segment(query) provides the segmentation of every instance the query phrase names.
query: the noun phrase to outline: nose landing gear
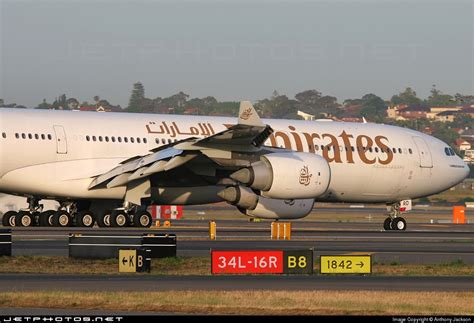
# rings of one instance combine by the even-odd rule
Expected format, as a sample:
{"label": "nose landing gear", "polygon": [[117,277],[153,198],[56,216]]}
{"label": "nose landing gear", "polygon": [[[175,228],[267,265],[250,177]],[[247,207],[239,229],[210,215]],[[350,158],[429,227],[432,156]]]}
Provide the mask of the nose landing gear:
{"label": "nose landing gear", "polygon": [[403,201],[399,202],[387,206],[389,213],[389,217],[385,219],[383,226],[384,230],[388,231],[391,230],[403,231],[406,230],[407,226],[406,220],[400,216],[402,213],[411,209],[411,200],[407,204],[408,199]]}

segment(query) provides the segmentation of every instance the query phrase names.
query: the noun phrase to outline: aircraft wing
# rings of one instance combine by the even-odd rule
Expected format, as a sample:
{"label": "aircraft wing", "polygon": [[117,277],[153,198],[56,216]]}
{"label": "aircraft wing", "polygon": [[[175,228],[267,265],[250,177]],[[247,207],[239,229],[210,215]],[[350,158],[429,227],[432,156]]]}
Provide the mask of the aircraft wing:
{"label": "aircraft wing", "polygon": [[[257,152],[262,150],[262,145],[273,131],[270,126],[263,124],[257,113],[250,102],[244,101],[240,104],[238,123],[228,127],[228,129],[209,137],[201,139],[193,137],[151,150],[149,154],[129,158],[109,171],[94,178],[89,187],[90,191],[96,188],[110,188],[122,186],[128,187],[147,181],[152,181],[156,183],[163,183],[168,178],[167,173],[173,172],[173,183],[189,181],[192,176],[188,176],[181,172],[175,171],[184,168],[198,177],[197,181],[216,181],[220,180],[215,176],[217,169],[223,170],[227,169],[232,170],[238,163],[249,164],[254,159]],[[161,184],[153,184],[158,187]]]}

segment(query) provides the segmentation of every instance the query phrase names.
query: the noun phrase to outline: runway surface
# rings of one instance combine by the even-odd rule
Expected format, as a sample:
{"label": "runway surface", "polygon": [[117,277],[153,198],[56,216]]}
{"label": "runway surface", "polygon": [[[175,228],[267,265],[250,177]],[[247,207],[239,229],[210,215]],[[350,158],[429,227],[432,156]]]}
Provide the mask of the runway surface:
{"label": "runway surface", "polygon": [[173,233],[177,235],[177,256],[209,256],[210,249],[313,249],[315,258],[325,254],[372,253],[374,261],[381,263],[403,263],[418,264],[447,263],[459,261],[474,265],[474,224],[461,225],[445,224],[411,224],[406,231],[382,231],[379,223],[358,222],[354,223],[322,222],[311,221],[293,222],[292,239],[288,241],[270,240],[270,222],[253,223],[243,220],[217,220],[217,241],[209,241],[208,222],[196,220],[174,221],[172,228],[136,229],[95,228],[91,229],[71,228],[13,228],[13,255],[35,255],[68,256],[68,233],[98,234],[137,235],[155,233]]}
{"label": "runway surface", "polygon": [[67,291],[99,292],[106,291],[156,291],[179,290],[311,290],[378,290],[401,291],[474,291],[473,277],[404,277],[396,276],[392,277],[376,276],[155,276],[135,275],[131,276],[117,275],[51,275],[1,274],[0,279],[0,292],[15,291],[33,291],[37,290],[48,291],[60,290]]}

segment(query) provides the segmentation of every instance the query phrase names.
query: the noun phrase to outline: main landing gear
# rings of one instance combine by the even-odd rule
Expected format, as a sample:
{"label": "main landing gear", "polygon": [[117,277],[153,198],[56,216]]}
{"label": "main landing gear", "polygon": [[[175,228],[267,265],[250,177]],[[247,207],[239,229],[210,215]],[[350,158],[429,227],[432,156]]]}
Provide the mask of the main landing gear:
{"label": "main landing gear", "polygon": [[3,216],[2,222],[3,226],[31,226],[36,224],[41,214],[42,214],[43,206],[42,204],[39,204],[39,200],[34,198],[28,198],[27,200],[28,204],[28,208],[18,211],[20,212],[10,211],[6,212]]}
{"label": "main landing gear", "polygon": [[39,203],[39,199],[33,198],[27,198],[28,208],[18,212],[14,211],[8,211],[3,216],[2,223],[4,227],[23,227],[38,226],[61,227],[69,227],[73,226],[82,227],[93,227],[96,221],[99,227],[125,227],[129,226],[142,227],[150,227],[152,223],[152,218],[150,213],[140,206],[125,203],[124,207],[111,210],[107,210],[96,215],[89,208],[91,203],[82,201],[76,202],[60,202],[60,207],[56,210],[49,210],[43,211],[43,205]]}
{"label": "main landing gear", "polygon": [[131,226],[138,227],[150,227],[152,223],[152,219],[151,215],[147,210],[135,205],[125,202],[123,207],[112,210],[108,210],[99,215],[97,222],[100,227],[115,227],[119,228]]}
{"label": "main landing gear", "polygon": [[397,230],[402,231],[406,230],[407,225],[406,220],[402,217],[400,216],[402,212],[401,209],[401,204],[403,201],[391,205],[386,207],[389,211],[389,217],[385,219],[383,226],[385,231],[393,230]]}

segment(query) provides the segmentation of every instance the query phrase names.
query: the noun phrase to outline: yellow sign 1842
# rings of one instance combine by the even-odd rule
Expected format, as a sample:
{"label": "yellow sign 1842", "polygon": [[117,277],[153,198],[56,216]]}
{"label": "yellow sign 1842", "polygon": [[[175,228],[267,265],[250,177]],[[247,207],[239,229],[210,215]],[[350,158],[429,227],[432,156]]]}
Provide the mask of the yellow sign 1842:
{"label": "yellow sign 1842", "polygon": [[372,271],[371,255],[320,255],[320,274],[370,274]]}

